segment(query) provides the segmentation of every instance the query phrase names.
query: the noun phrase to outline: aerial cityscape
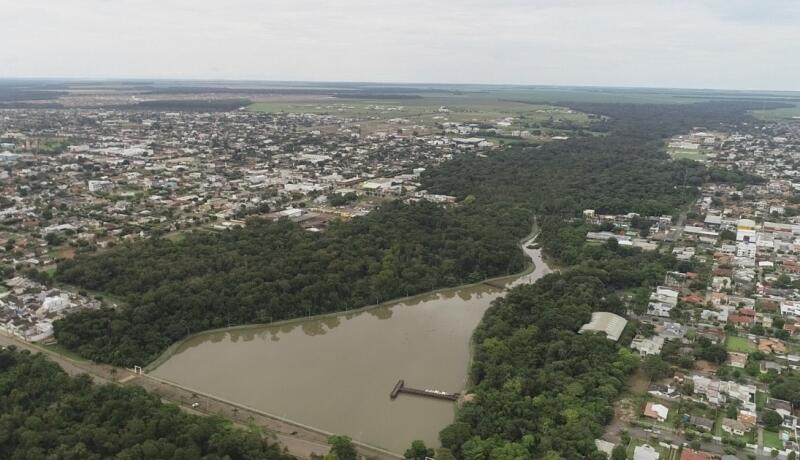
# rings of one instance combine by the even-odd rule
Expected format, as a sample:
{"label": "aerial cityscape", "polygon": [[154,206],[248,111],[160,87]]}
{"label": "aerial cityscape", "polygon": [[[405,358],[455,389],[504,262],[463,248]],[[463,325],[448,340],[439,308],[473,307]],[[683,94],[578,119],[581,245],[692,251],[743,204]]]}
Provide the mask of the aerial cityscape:
{"label": "aerial cityscape", "polygon": [[[345,0],[338,11],[321,2],[231,2],[227,9],[210,3],[77,1],[73,7],[37,0],[3,7],[22,21],[42,13],[37,36],[0,51],[0,372],[0,459],[537,460],[795,460],[800,454],[800,71],[797,65],[800,7],[779,0],[768,13],[747,2],[683,4],[695,19],[682,24],[681,38],[654,17],[673,18],[680,3],[610,1],[606,11],[589,2],[449,2],[430,6],[392,1],[380,6]],[[188,18],[209,31],[176,54]],[[92,35],[156,14],[139,28],[97,42]],[[577,42],[546,22],[559,19],[574,34],[591,34],[598,43]],[[271,43],[261,62],[244,60],[241,50]],[[518,64],[520,52],[544,50],[539,67]],[[485,18],[473,36],[463,30],[465,20]],[[574,56],[595,53],[576,75]],[[608,14],[620,20],[614,27],[589,20]],[[754,65],[730,73],[745,54]],[[676,62],[705,65],[687,74]],[[474,46],[474,57],[460,55],[461,43]],[[396,59],[376,55],[378,44]],[[89,45],[95,58],[76,52]]]}

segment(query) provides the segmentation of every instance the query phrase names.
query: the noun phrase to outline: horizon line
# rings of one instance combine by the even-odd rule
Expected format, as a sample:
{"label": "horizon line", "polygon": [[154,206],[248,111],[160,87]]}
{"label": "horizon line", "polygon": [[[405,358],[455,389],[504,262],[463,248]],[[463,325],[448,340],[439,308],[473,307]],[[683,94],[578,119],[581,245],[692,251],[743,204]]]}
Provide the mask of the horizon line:
{"label": "horizon line", "polygon": [[486,83],[422,82],[386,81],[352,80],[299,80],[243,78],[171,77],[62,77],[0,76],[0,82],[17,80],[22,81],[84,82],[199,82],[255,83],[312,84],[348,84],[406,86],[475,86],[498,87],[543,88],[594,89],[637,90],[701,91],[708,91],[754,93],[800,93],[800,89],[795,90],[785,89],[752,89],[700,87],[662,86],[573,84],[504,83]]}

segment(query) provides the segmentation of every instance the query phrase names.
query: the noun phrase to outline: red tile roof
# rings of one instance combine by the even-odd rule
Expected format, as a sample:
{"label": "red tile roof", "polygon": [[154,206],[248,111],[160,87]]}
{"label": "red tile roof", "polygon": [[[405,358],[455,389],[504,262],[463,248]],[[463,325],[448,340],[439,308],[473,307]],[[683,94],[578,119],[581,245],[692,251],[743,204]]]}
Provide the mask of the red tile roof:
{"label": "red tile roof", "polygon": [[680,460],[711,460],[712,456],[708,453],[700,451],[696,451],[688,448],[684,448],[681,453]]}

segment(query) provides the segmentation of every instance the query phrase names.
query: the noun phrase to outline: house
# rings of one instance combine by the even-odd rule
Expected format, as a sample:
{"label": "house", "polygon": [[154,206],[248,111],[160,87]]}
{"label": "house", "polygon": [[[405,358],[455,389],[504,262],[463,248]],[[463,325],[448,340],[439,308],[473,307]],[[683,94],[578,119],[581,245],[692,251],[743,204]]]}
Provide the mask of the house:
{"label": "house", "polygon": [[665,285],[669,287],[680,288],[684,287],[687,282],[687,275],[684,273],[672,271],[665,274]]}
{"label": "house", "polygon": [[693,375],[692,378],[695,394],[703,396],[712,404],[721,404],[726,401],[725,396],[720,390],[720,381],[699,375]]}
{"label": "house", "polygon": [[595,444],[598,451],[606,453],[607,457],[611,458],[615,446],[613,443],[600,439],[595,439]]}
{"label": "house", "polygon": [[708,453],[691,449],[686,446],[681,452],[680,460],[712,460],[712,455]]}
{"label": "house", "polygon": [[777,412],[783,416],[788,416],[792,415],[792,404],[788,401],[772,398],[768,398],[766,403],[766,407]]}
{"label": "house", "polygon": [[762,360],[760,363],[760,373],[767,373],[773,371],[779,374],[784,370],[784,366],[775,362]]}
{"label": "house", "polygon": [[754,322],[754,317],[745,315],[737,314],[729,314],[727,320],[728,323],[737,326],[751,326]]}
{"label": "house", "polygon": [[783,328],[785,330],[792,336],[800,334],[800,322],[796,323],[786,323]]}
{"label": "house", "polygon": [[797,418],[791,415],[784,415],[783,418],[782,424],[781,426],[786,429],[794,431],[797,427],[798,423]]}
{"label": "house", "polygon": [[754,428],[757,423],[757,416],[755,412],[746,410],[739,410],[737,416],[737,420],[743,424],[748,430]]}
{"label": "house", "polygon": [[670,317],[670,311],[677,305],[678,297],[678,291],[674,289],[664,286],[660,286],[651,294],[647,314],[655,316],[666,317]]}
{"label": "house", "polygon": [[721,404],[731,399],[737,400],[741,402],[744,409],[755,411],[755,402],[756,386],[747,384],[741,384],[731,381],[721,381],[700,375],[692,375],[692,379],[694,386],[694,394],[703,396],[712,404]]}
{"label": "house", "polygon": [[674,399],[679,398],[680,394],[679,390],[675,387],[666,385],[656,384],[651,384],[648,388],[648,393],[657,397],[668,399]]}
{"label": "house", "polygon": [[692,304],[701,305],[706,302],[705,301],[705,297],[703,295],[696,293],[690,293],[681,299],[684,303],[688,303]]}
{"label": "house", "polygon": [[748,357],[747,354],[736,352],[728,352],[728,357],[727,362],[730,366],[739,368],[743,368],[746,366]]}
{"label": "house", "polygon": [[659,460],[660,457],[658,452],[652,447],[646,444],[638,446],[634,449],[634,455],[633,460]]}
{"label": "house", "polygon": [[663,337],[659,336],[654,336],[648,338],[638,334],[631,343],[631,349],[639,351],[640,356],[656,355],[660,353],[665,341]]}
{"label": "house", "polygon": [[656,403],[648,402],[644,410],[643,415],[650,418],[656,419],[661,422],[665,422],[668,416],[669,410],[666,406]]}
{"label": "house", "polygon": [[698,338],[701,337],[707,339],[714,344],[719,344],[724,343],[727,335],[723,329],[717,328],[704,328],[706,329],[696,331],[696,335]]}
{"label": "house", "polygon": [[680,323],[668,321],[665,321],[661,324],[656,326],[655,330],[658,335],[666,340],[683,340],[688,330],[688,328]]}
{"label": "house", "polygon": [[688,417],[687,423],[697,428],[707,432],[711,432],[713,428],[713,420],[698,416],[692,416]]}
{"label": "house", "polygon": [[730,434],[738,436],[743,436],[748,430],[746,426],[742,423],[737,420],[726,418],[724,418],[722,422],[722,430]]}
{"label": "house", "polygon": [[782,316],[790,318],[796,318],[800,316],[800,302],[796,301],[791,301],[787,300],[780,303],[780,312]]}
{"label": "house", "polygon": [[758,345],[758,350],[763,353],[767,353],[782,354],[786,353],[786,348],[783,342],[779,340],[771,338],[760,338]]}
{"label": "house", "polygon": [[726,394],[729,399],[734,399],[740,401],[744,409],[754,411],[756,410],[755,403],[756,388],[754,385],[746,384],[741,384],[731,381],[721,382],[721,390]]}

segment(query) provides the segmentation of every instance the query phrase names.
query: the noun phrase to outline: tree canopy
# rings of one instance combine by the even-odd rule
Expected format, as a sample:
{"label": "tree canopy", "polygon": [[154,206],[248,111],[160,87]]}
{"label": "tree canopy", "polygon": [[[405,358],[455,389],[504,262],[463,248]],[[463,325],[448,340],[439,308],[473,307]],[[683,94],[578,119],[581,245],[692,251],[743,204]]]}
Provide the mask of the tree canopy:
{"label": "tree canopy", "polygon": [[162,403],[159,398],[137,387],[126,387],[112,384],[94,385],[88,375],[70,376],[40,354],[33,355],[26,351],[18,352],[10,348],[0,350],[0,458],[11,460],[49,458],[95,460],[111,458],[124,459],[206,459],[211,460],[236,459],[289,460],[294,458],[283,453],[276,444],[269,443],[258,433],[232,428],[229,422],[217,417],[204,417],[187,414],[175,406]]}

